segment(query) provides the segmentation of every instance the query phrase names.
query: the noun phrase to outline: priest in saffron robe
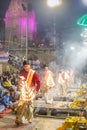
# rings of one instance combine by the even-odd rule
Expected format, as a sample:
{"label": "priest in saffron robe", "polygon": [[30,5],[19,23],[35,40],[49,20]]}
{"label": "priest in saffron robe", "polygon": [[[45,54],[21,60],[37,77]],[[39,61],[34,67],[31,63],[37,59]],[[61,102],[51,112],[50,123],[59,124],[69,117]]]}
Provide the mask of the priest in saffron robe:
{"label": "priest in saffron robe", "polygon": [[15,121],[17,125],[30,123],[33,118],[33,113],[34,107],[33,102],[36,96],[36,95],[40,88],[40,83],[37,73],[33,70],[31,68],[28,62],[26,61],[24,61],[23,64],[23,70],[20,71],[19,75],[18,84],[19,82],[20,97],[18,102],[17,109],[16,121]]}

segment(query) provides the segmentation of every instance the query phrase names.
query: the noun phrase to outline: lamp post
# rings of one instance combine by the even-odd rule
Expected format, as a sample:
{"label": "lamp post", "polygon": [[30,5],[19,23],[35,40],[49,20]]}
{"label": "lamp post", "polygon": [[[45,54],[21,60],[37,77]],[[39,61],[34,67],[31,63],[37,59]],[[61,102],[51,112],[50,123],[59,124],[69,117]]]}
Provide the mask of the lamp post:
{"label": "lamp post", "polygon": [[[47,5],[52,8],[54,8],[61,5],[62,4],[62,0],[47,0]],[[53,23],[54,21],[53,26],[53,35],[54,35],[53,39],[54,47],[56,44],[56,20],[54,15],[54,19]]]}
{"label": "lamp post", "polygon": [[22,6],[23,10],[26,11],[26,40],[25,38],[26,42],[26,61],[28,58],[28,0],[27,2],[27,8],[23,3]]}
{"label": "lamp post", "polygon": [[28,7],[26,10],[26,61],[28,58]]}

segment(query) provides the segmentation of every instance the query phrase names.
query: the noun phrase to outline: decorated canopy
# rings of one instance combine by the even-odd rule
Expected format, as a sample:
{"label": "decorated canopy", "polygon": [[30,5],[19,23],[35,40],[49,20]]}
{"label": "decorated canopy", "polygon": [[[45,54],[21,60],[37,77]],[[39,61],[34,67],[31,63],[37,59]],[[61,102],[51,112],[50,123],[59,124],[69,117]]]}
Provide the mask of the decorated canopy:
{"label": "decorated canopy", "polygon": [[84,15],[80,18],[77,20],[77,24],[81,26],[87,26],[87,14]]}

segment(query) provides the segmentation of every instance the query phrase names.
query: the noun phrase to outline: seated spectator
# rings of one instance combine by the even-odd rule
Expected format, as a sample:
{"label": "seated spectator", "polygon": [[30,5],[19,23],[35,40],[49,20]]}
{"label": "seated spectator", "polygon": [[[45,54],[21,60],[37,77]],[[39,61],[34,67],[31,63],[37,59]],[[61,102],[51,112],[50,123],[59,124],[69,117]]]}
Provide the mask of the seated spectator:
{"label": "seated spectator", "polygon": [[4,96],[3,96],[1,100],[1,104],[2,104],[7,108],[9,108],[10,104],[10,92],[6,92]]}
{"label": "seated spectator", "polygon": [[10,91],[10,100],[11,102],[15,102],[16,101],[15,92],[13,89],[11,90]]}
{"label": "seated spectator", "polygon": [[4,91],[2,86],[0,82],[0,98],[2,98],[4,94]]}
{"label": "seated spectator", "polygon": [[10,79],[9,81],[7,77],[3,82],[3,87],[9,89],[11,88],[11,84]]}

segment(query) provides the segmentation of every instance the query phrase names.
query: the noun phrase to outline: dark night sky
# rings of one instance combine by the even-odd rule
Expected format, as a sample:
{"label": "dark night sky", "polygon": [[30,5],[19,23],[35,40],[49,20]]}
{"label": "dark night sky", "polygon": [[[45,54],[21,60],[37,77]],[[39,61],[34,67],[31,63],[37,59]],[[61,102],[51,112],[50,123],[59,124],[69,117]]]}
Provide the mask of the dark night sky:
{"label": "dark night sky", "polygon": [[[46,27],[47,26],[52,25],[54,16],[55,16],[56,22],[56,27],[57,31],[67,29],[72,28],[76,26],[77,26],[76,23],[77,19],[83,15],[87,13],[87,7],[86,7],[82,4],[81,0],[63,0],[63,3],[61,7],[58,7],[53,9],[47,6],[46,0],[29,0],[29,5],[33,4],[32,5],[32,7],[35,11],[37,20],[37,23],[39,27],[39,29],[42,29]],[[6,9],[7,9],[10,2],[10,0],[0,0],[0,18],[4,17],[5,15]]]}
{"label": "dark night sky", "polygon": [[[77,19],[87,12],[87,7],[84,6],[81,2],[81,0],[62,0],[64,1],[62,6],[60,7],[58,7],[54,9],[51,8],[46,5],[46,0],[32,0],[34,1],[33,5],[34,9],[36,12],[37,18],[41,25],[42,24],[51,23],[52,20],[55,14],[56,20],[56,24],[58,29],[60,28],[64,28],[71,27],[75,25],[76,25],[76,23]],[[35,2],[36,1],[38,2]]]}
{"label": "dark night sky", "polygon": [[0,0],[0,18],[4,17],[6,11],[8,7],[10,0]]}
{"label": "dark night sky", "polygon": [[[38,25],[37,30],[38,34],[41,34],[41,31],[48,29],[53,27],[53,20],[55,15],[56,28],[57,34],[57,39],[61,41],[63,41],[58,43],[63,43],[64,47],[66,46],[65,50],[66,49],[67,50],[69,44],[72,45],[79,45],[80,42],[82,44],[80,33],[82,32],[82,27],[78,26],[76,22],[82,15],[87,14],[87,6],[85,6],[82,4],[82,0],[63,0],[63,3],[61,7],[57,7],[53,9],[47,6],[46,0],[28,0],[29,2],[29,6],[32,7],[36,14],[37,24]],[[76,65],[77,63],[78,67],[77,65],[78,71],[81,66],[80,67],[80,59],[76,59],[78,58],[72,56],[76,56],[75,55],[69,51],[66,56],[66,63],[68,58],[68,62],[70,62],[70,65]],[[5,15],[5,13],[11,0],[0,0],[0,18],[3,18]],[[82,66],[82,62],[85,63],[83,60],[84,60],[84,55],[82,54],[81,60],[81,64]],[[76,48],[76,52],[75,54],[77,54],[78,48]],[[61,54],[57,53],[60,55],[62,54],[61,48],[60,50]],[[59,61],[61,62],[61,58]],[[51,32],[53,32],[52,29]],[[87,57],[87,55],[85,55],[86,57]],[[86,60],[87,63],[87,58]],[[51,34],[50,36],[52,36]],[[65,43],[69,43],[67,44]],[[82,53],[84,52],[80,52]],[[65,56],[65,53],[64,54]]]}

